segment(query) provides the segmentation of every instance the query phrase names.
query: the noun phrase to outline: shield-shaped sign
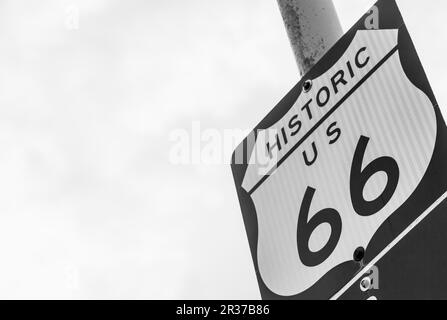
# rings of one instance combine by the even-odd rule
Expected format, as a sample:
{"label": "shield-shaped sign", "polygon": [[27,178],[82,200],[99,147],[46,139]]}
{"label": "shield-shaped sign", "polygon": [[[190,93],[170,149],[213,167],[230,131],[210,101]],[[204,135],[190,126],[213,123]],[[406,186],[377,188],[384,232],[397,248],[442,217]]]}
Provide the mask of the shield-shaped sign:
{"label": "shield-shaped sign", "polygon": [[[262,297],[266,299],[308,299],[357,298],[380,286],[367,277],[386,255],[391,255],[396,248],[440,207],[447,195],[447,169],[443,163],[447,158],[447,133],[445,124],[428,81],[395,1],[384,0],[378,2],[318,63],[287,95],[253,131],[235,151],[232,161],[232,168]],[[383,298],[400,298],[391,294]],[[431,261],[424,261],[425,269]],[[360,288],[353,286],[360,280]]]}

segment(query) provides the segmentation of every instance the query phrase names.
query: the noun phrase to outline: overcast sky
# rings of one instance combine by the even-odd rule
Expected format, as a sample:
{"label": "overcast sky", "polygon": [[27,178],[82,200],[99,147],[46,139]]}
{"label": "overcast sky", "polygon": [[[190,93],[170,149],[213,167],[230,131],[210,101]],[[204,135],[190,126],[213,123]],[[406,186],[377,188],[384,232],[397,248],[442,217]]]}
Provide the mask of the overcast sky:
{"label": "overcast sky", "polygon": [[[300,78],[275,0],[148,0],[44,0],[40,1],[0,0],[0,298],[145,298],[260,299],[238,201],[229,165],[174,165],[169,162],[170,133],[178,128],[190,131],[193,121],[200,121],[201,129],[214,128],[220,130],[236,128],[252,129],[293,86]],[[439,102],[443,106],[447,106],[446,73],[447,31],[445,24],[446,1],[441,0],[398,1]],[[346,31],[374,2],[365,0],[335,0],[342,25]]]}

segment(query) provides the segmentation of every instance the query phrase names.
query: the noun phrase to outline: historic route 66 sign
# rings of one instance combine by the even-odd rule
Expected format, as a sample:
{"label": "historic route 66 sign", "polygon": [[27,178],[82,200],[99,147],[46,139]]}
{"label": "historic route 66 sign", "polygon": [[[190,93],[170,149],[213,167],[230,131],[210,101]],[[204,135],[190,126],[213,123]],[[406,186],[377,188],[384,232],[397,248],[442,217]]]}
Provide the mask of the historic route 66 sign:
{"label": "historic route 66 sign", "polygon": [[[364,273],[372,267],[437,207],[446,198],[447,184],[447,170],[442,162],[447,159],[446,126],[395,1],[385,0],[377,3],[373,11],[381,15],[377,29],[369,29],[366,14],[290,92],[253,131],[234,153],[232,167],[261,292],[263,298],[314,299],[338,298]],[[353,255],[357,248],[365,248],[361,263],[354,261]]]}

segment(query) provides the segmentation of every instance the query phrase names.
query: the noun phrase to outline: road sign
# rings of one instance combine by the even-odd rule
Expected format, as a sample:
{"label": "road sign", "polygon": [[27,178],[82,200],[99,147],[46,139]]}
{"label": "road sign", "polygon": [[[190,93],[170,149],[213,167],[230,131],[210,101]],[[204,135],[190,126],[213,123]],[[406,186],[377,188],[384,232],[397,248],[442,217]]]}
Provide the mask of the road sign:
{"label": "road sign", "polygon": [[[421,240],[424,236],[415,236],[435,215],[447,228],[447,217],[441,217],[447,195],[447,130],[438,106],[396,3],[391,0],[382,0],[377,3],[303,78],[253,131],[235,151],[232,161],[232,168],[262,297],[266,299],[301,299],[366,298],[371,296],[372,288],[377,289],[378,285],[364,280],[383,261],[394,254],[400,259],[390,263],[399,263],[409,256],[416,260],[410,249],[399,251],[409,239]],[[398,291],[392,284],[395,273],[401,273],[402,267],[384,264],[386,283],[391,289],[380,298],[399,298]],[[431,273],[426,268],[447,259],[429,258],[423,254],[419,263],[427,276]],[[439,230],[435,237],[447,237]]]}

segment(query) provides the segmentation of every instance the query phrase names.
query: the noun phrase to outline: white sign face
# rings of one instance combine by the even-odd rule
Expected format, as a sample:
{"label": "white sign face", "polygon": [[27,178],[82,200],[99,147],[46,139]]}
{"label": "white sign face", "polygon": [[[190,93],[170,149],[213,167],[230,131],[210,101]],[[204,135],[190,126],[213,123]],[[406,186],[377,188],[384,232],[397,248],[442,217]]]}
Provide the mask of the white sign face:
{"label": "white sign face", "polygon": [[[247,202],[245,216],[256,215],[256,232],[248,231],[259,280],[274,295],[284,297],[298,296],[309,290],[333,270],[353,261],[353,254],[357,248],[367,248],[380,228],[392,228],[389,220],[415,192],[426,174],[434,154],[438,132],[438,119],[431,97],[413,83],[403,66],[399,44],[400,29],[356,30],[352,40],[336,62],[322,74],[312,79],[307,77],[294,103],[271,124],[261,128],[249,154],[249,161],[240,180],[240,202]],[[270,159],[267,167],[256,159],[263,153]],[[342,288],[329,288],[328,294],[336,292]],[[344,279],[343,285],[352,279]]]}
{"label": "white sign face", "polygon": [[[433,154],[436,138],[436,116],[430,99],[409,81],[402,68],[397,47],[398,30],[379,30],[375,31],[358,31],[350,47],[339,61],[326,73],[314,80],[310,91],[302,94],[289,112],[269,130],[275,130],[279,134],[266,145],[266,140],[258,139],[255,148],[267,148],[273,153],[272,146],[279,149],[276,156],[281,164],[264,180],[257,165],[249,165],[242,187],[252,196],[258,217],[258,263],[261,276],[268,288],[278,295],[287,296],[298,294],[308,289],[324,275],[338,265],[351,260],[356,247],[366,248],[377,230],[393,212],[407,200],[423,178]],[[300,125],[289,125],[300,121]]]}

